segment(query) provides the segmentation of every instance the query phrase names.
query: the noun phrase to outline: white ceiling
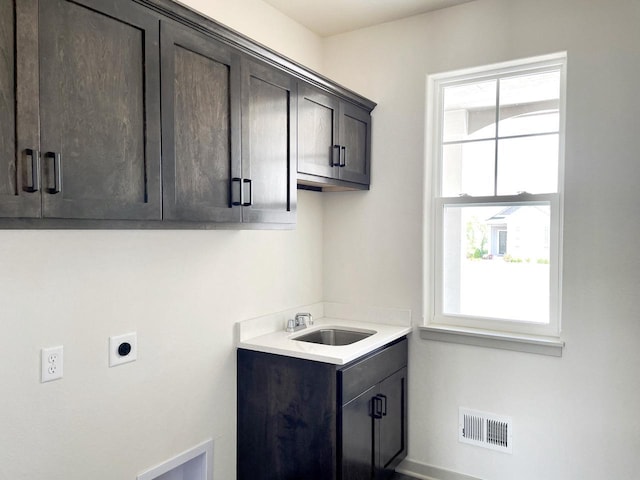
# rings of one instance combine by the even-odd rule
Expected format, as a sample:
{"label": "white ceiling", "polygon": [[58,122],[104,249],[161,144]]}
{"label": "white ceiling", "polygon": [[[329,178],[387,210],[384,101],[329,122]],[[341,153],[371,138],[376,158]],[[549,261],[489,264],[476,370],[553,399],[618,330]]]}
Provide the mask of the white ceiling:
{"label": "white ceiling", "polygon": [[319,35],[324,37],[419,14],[468,2],[473,0],[264,0],[264,1]]}

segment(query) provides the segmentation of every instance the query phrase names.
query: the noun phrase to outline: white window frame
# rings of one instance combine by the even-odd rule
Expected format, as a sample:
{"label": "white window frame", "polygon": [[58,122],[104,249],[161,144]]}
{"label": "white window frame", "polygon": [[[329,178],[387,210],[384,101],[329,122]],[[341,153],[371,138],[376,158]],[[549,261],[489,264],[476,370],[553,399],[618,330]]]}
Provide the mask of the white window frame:
{"label": "white window frame", "polygon": [[[560,339],[561,326],[562,244],[565,126],[566,105],[566,52],[427,76],[426,160],[431,169],[425,168],[424,291],[424,301],[425,322],[420,332],[423,338],[533,352],[559,356],[564,343]],[[443,87],[474,81],[489,80],[516,75],[545,72],[551,70],[560,70],[558,186],[556,193],[474,197],[441,197],[441,178],[443,106]],[[445,205],[466,206],[501,205],[534,205],[542,203],[549,204],[551,209],[550,240],[550,307],[548,324],[456,315],[445,315],[442,311],[443,287],[443,214]]]}

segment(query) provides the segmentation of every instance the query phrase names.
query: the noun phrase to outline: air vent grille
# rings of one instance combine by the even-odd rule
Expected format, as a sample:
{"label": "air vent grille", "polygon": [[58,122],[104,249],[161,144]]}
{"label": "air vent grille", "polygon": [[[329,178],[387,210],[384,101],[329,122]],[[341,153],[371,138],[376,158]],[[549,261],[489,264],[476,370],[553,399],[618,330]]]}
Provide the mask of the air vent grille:
{"label": "air vent grille", "polygon": [[464,408],[459,408],[459,441],[470,444],[507,453],[512,453],[512,420],[508,417],[500,416],[488,413],[476,411]]}

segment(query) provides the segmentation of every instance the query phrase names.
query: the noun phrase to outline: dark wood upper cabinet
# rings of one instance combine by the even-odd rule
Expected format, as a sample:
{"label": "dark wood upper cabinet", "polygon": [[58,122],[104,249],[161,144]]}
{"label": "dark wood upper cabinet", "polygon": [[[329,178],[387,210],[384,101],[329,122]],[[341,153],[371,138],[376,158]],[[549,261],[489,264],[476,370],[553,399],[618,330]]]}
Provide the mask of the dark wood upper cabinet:
{"label": "dark wood upper cabinet", "polygon": [[368,189],[370,181],[371,130],[371,120],[370,111],[343,100],[336,96],[308,85],[301,84],[299,98],[299,136],[298,183],[330,189]]}
{"label": "dark wood upper cabinet", "polygon": [[0,217],[39,217],[41,210],[40,202],[39,165],[38,43],[37,25],[38,5],[37,0],[0,0]]}
{"label": "dark wood upper cabinet", "polygon": [[158,22],[147,10],[131,2],[71,1],[0,0],[0,125],[0,213],[0,217],[91,219],[161,219],[159,76]]}
{"label": "dark wood upper cabinet", "polygon": [[240,201],[243,207],[243,221],[253,223],[295,223],[296,215],[296,174],[295,170],[297,122],[297,83],[294,78],[265,65],[244,58],[242,78],[242,177],[240,185],[241,195]]}
{"label": "dark wood upper cabinet", "polygon": [[171,0],[0,0],[0,228],[215,228],[221,224],[293,225],[296,220],[296,184],[306,182],[328,188],[369,188],[370,112],[376,104]]}
{"label": "dark wood upper cabinet", "polygon": [[75,0],[49,0],[40,2],[40,96],[43,217],[66,218],[137,220],[162,218],[160,175],[159,24],[157,19],[137,4],[127,1]]}
{"label": "dark wood upper cabinet", "polygon": [[345,181],[366,185],[370,184],[370,159],[371,137],[371,118],[370,113],[352,104],[341,101],[340,118],[340,150],[339,179]]}
{"label": "dark wood upper cabinet", "polygon": [[301,84],[299,98],[299,113],[298,172],[330,178],[337,178],[338,174],[339,155],[338,136],[339,102],[338,98]]}
{"label": "dark wood upper cabinet", "polygon": [[240,138],[240,55],[211,38],[181,26],[163,22],[161,28],[162,120],[164,219],[212,222],[240,222],[242,218],[242,208],[234,208],[234,195],[239,200],[240,190],[239,185],[234,185],[233,178],[241,177]]}

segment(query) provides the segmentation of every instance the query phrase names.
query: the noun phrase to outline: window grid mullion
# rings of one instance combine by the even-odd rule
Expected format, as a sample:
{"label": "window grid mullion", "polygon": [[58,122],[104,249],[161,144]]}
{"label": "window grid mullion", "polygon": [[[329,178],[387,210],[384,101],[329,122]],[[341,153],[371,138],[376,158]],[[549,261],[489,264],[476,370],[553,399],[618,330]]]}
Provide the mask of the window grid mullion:
{"label": "window grid mullion", "polygon": [[500,90],[501,80],[502,79],[498,78],[496,84],[496,100],[495,123],[496,127],[495,130],[494,153],[494,196],[497,196],[498,170],[498,149],[499,131],[500,109]]}
{"label": "window grid mullion", "polygon": [[[546,132],[534,133],[527,134],[509,135],[502,137],[497,137],[498,141],[503,140],[537,137],[555,135],[559,135],[560,131],[550,131]],[[491,136],[486,138],[475,139],[465,140],[461,140],[443,141],[440,145],[444,146],[462,144],[495,141],[497,139]]]}

